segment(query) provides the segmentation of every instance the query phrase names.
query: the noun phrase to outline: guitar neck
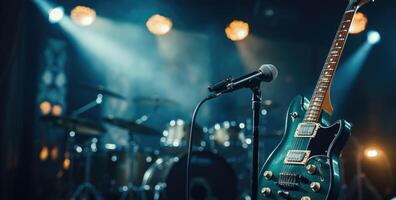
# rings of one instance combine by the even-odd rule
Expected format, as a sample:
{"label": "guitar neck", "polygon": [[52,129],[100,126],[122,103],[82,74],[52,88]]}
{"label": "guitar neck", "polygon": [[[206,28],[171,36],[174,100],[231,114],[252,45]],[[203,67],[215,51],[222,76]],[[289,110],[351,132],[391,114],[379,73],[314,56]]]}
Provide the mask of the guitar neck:
{"label": "guitar neck", "polygon": [[332,81],[342,53],[348,36],[350,27],[352,23],[354,16],[358,8],[355,4],[349,4],[345,12],[331,47],[317,83],[309,105],[308,109],[304,118],[304,122],[317,122],[319,121],[323,106],[323,103],[326,97],[326,94],[329,90]]}

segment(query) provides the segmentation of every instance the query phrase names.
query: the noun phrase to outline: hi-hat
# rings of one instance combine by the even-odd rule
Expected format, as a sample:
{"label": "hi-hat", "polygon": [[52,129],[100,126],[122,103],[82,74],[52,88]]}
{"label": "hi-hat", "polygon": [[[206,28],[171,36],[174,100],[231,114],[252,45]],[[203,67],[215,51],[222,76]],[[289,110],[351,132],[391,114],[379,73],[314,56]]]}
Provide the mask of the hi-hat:
{"label": "hi-hat", "polygon": [[108,89],[101,85],[85,84],[80,84],[79,85],[81,88],[91,90],[101,94],[105,96],[111,97],[122,100],[126,100],[126,98],[120,94],[117,93]]}
{"label": "hi-hat", "polygon": [[65,130],[69,131],[73,130],[74,131],[78,134],[87,135],[98,135],[102,134],[106,132],[106,130],[101,124],[85,118],[74,117],[64,116],[44,116],[40,119],[45,122],[46,122],[52,126],[65,129]]}

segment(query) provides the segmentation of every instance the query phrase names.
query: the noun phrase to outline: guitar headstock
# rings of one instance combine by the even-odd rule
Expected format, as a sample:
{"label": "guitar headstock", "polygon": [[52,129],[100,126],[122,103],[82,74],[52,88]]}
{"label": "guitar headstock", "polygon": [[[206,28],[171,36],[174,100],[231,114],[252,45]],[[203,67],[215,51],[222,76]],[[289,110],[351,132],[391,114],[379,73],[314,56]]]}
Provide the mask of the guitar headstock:
{"label": "guitar headstock", "polygon": [[351,4],[356,5],[358,9],[359,8],[363,6],[367,3],[370,2],[374,2],[374,0],[349,0]]}

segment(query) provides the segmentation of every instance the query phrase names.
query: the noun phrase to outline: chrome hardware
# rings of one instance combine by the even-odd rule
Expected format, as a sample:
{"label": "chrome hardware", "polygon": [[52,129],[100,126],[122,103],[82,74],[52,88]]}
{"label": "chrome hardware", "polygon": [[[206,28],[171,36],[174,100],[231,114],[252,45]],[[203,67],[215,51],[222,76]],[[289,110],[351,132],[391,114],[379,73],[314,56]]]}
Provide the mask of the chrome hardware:
{"label": "chrome hardware", "polygon": [[300,200],[310,200],[312,199],[308,196],[303,196],[303,198],[302,196]]}
{"label": "chrome hardware", "polygon": [[265,171],[263,175],[267,180],[271,180],[273,175],[272,171]]}
{"label": "chrome hardware", "polygon": [[261,193],[265,196],[270,196],[271,194],[271,189],[268,187],[264,187],[261,189]]}
{"label": "chrome hardware", "polygon": [[287,164],[294,164],[305,165],[305,164],[308,159],[311,152],[312,151],[306,150],[288,150],[287,154],[284,160],[284,163]]}
{"label": "chrome hardware", "polygon": [[280,190],[278,190],[277,194],[282,197],[284,198],[288,198],[289,196],[289,192]]}
{"label": "chrome hardware", "polygon": [[316,182],[312,182],[310,185],[310,188],[313,190],[311,191],[318,192],[320,189],[320,183]]}
{"label": "chrome hardware", "polygon": [[312,175],[313,174],[316,172],[316,166],[311,164],[308,164],[306,167],[307,172]]}
{"label": "chrome hardware", "polygon": [[313,138],[315,137],[318,130],[320,126],[319,123],[305,122],[307,123],[302,123],[298,124],[298,126],[295,132],[295,137]]}
{"label": "chrome hardware", "polygon": [[290,115],[293,121],[300,116],[299,115],[297,112],[292,112],[294,113],[290,113]]}
{"label": "chrome hardware", "polygon": [[303,180],[303,177],[300,175],[296,174],[284,173],[280,173],[278,179],[277,185],[282,188],[285,189],[296,189],[299,187],[299,183]]}

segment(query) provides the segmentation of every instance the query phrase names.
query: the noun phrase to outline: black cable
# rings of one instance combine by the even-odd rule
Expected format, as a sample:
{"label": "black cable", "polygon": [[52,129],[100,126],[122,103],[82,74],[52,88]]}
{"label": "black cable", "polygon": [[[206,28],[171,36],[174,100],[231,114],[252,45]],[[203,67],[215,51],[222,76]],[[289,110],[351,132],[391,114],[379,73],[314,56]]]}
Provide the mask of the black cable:
{"label": "black cable", "polygon": [[190,200],[189,190],[190,182],[190,169],[191,161],[192,145],[193,131],[195,124],[195,122],[198,111],[203,104],[207,101],[216,97],[220,95],[221,94],[211,94],[199,102],[195,108],[195,109],[192,116],[191,124],[189,134],[188,148],[187,155],[187,161],[186,186],[186,190],[187,200]]}

